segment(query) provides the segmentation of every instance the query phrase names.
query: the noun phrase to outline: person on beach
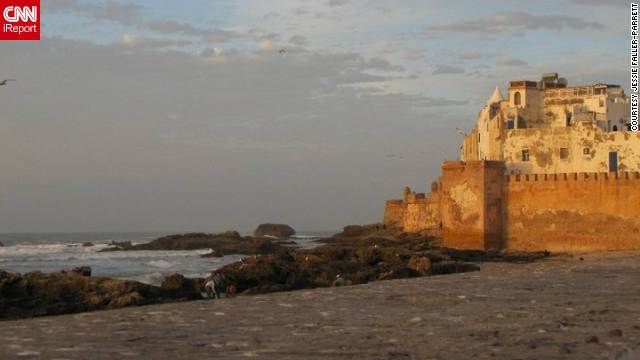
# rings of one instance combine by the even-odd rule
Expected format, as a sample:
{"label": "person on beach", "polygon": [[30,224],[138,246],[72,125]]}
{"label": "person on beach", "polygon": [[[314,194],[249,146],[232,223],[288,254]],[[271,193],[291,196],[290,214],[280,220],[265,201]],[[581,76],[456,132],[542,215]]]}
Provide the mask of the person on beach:
{"label": "person on beach", "polygon": [[224,275],[219,272],[216,272],[213,278],[214,290],[215,293],[214,297],[217,296],[219,300],[221,297],[221,293],[226,290],[226,287],[224,279]]}
{"label": "person on beach", "polygon": [[214,290],[215,285],[213,279],[212,279],[205,283],[205,289],[207,297],[208,298],[210,298],[215,297]]}
{"label": "person on beach", "polygon": [[345,286],[345,281],[341,274],[337,274],[336,276],[336,280],[333,283],[333,285],[334,287],[338,287]]}

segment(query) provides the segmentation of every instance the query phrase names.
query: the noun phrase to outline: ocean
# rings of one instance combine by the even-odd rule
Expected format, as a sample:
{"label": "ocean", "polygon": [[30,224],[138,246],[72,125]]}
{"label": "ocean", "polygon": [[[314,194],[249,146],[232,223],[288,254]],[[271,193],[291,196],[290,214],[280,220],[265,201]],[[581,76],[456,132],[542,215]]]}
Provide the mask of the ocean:
{"label": "ocean", "polygon": [[[238,254],[230,255],[219,258],[204,258],[199,255],[210,253],[209,249],[182,251],[153,251],[149,250],[98,252],[107,248],[112,241],[130,241],[134,244],[145,243],[168,233],[99,232],[97,233],[0,233],[0,242],[4,244],[0,249],[0,269],[10,272],[24,273],[36,270],[44,272],[52,272],[86,265],[92,267],[92,276],[117,278],[132,280],[154,285],[160,285],[165,276],[176,272],[188,277],[204,277],[217,268],[237,261],[248,255]],[[316,246],[315,240],[335,232],[312,232],[291,238],[300,246],[306,248]],[[82,246],[88,241],[94,246]]]}

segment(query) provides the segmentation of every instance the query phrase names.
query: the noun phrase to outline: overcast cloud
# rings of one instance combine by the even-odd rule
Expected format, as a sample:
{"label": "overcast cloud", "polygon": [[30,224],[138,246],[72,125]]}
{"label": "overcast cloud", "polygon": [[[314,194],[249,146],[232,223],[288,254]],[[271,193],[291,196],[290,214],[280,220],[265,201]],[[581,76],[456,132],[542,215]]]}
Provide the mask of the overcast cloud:
{"label": "overcast cloud", "polygon": [[424,192],[439,175],[441,160],[458,158],[461,138],[454,128],[471,129],[477,112],[497,84],[504,91],[509,80],[524,78],[536,80],[542,72],[558,71],[573,84],[604,82],[629,86],[626,71],[626,10],[615,6],[596,6],[568,1],[561,7],[531,5],[527,2],[456,5],[450,2],[401,1],[391,8],[383,1],[225,1],[206,2],[50,0],[43,9],[43,41],[0,43],[0,77],[19,79],[0,90],[0,231],[221,231],[232,228],[247,232],[260,222],[284,222],[303,230],[336,230],[347,224],[381,221],[385,199],[399,196],[403,184]]}

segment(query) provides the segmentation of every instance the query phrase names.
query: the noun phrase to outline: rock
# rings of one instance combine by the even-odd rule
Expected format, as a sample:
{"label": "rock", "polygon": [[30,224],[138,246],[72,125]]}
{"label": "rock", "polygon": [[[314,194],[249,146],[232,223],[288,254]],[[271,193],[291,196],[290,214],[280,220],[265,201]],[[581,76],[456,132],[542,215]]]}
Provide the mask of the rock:
{"label": "rock", "polygon": [[420,275],[425,276],[431,274],[431,260],[427,257],[420,257],[412,256],[409,261],[407,266],[412,269],[419,273]]}
{"label": "rock", "polygon": [[282,224],[261,224],[254,230],[254,237],[259,238],[257,237],[271,236],[280,239],[286,239],[296,234],[294,229],[288,225]]}
{"label": "rock", "polygon": [[173,295],[175,297],[190,299],[197,299],[201,298],[201,294],[204,290],[203,281],[202,279],[197,279],[185,278],[183,275],[175,273],[166,277],[162,283],[160,288],[170,291]]}
{"label": "rock", "polygon": [[84,247],[90,247],[94,246],[94,244],[90,242],[85,242],[81,245]]}
{"label": "rock", "polygon": [[0,243],[0,247],[4,247],[4,245],[1,241]]}
{"label": "rock", "polygon": [[78,274],[82,276],[89,277],[91,276],[92,271],[91,267],[87,266],[80,266],[82,267],[77,267],[71,270],[73,272]]}
{"label": "rock", "polygon": [[640,325],[633,325],[632,324],[631,329],[636,331],[640,331]]}
{"label": "rock", "polygon": [[535,253],[485,251],[479,250],[469,251],[435,247],[435,238],[413,233],[405,233],[395,228],[384,228],[379,224],[360,226],[348,226],[343,232],[322,240],[325,245],[310,249],[292,249],[282,248],[262,256],[256,256],[217,269],[224,274],[228,282],[235,285],[238,291],[248,294],[331,286],[337,274],[341,274],[347,284],[363,284],[371,281],[455,273],[480,270],[478,266],[469,262],[498,261],[528,262],[549,256],[543,252]]}
{"label": "rock", "polygon": [[599,339],[595,336],[590,336],[585,339],[585,344],[597,344],[599,343]]}
{"label": "rock", "polygon": [[360,236],[386,230],[387,228],[385,224],[377,223],[379,224],[359,225],[350,225],[343,227],[343,231],[340,235],[347,236]]}
{"label": "rock", "polygon": [[622,335],[622,331],[619,329],[613,329],[608,332],[608,336],[611,337],[621,337]]}
{"label": "rock", "polygon": [[212,252],[202,257],[219,257],[231,254],[245,254],[249,255],[274,253],[285,247],[267,238],[261,238],[243,237],[236,231],[225,231],[227,232],[217,234],[197,233],[180,234],[165,236],[154,240],[148,243],[133,245],[129,242],[111,242],[112,247],[100,250],[100,252],[127,250],[186,250],[211,249]]}
{"label": "rock", "polygon": [[8,272],[0,270],[0,320],[13,319],[47,315],[52,315],[81,312],[103,309],[111,309],[134,305],[140,305],[173,301],[184,297],[184,291],[180,292],[170,289],[165,289],[132,281],[84,276],[90,268],[82,267],[77,270],[43,273],[39,271],[33,271],[23,275]]}
{"label": "rock", "polygon": [[127,250],[188,250],[205,249],[210,248],[214,249],[221,246],[236,243],[245,240],[235,231],[229,231],[219,234],[195,233],[191,233],[179,235],[171,235],[162,237],[145,244],[140,244],[128,247]]}

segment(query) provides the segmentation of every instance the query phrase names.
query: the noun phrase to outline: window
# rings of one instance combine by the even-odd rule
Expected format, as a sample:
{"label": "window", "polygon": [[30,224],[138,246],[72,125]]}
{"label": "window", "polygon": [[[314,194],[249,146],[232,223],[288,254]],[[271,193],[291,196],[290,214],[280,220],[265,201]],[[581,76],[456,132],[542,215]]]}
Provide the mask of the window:
{"label": "window", "polygon": [[585,155],[589,155],[590,153],[590,148],[583,148],[583,154]]}
{"label": "window", "polygon": [[613,131],[618,131],[618,129],[617,125],[614,125],[613,127]]}
{"label": "window", "polygon": [[523,150],[522,151],[522,161],[529,161],[529,150],[527,149]]}
{"label": "window", "polygon": [[569,112],[566,115],[566,125],[567,127],[571,126],[572,114],[573,113]]}
{"label": "window", "polygon": [[507,128],[510,129],[514,129],[514,122],[513,120],[509,120],[507,123]]}
{"label": "window", "polygon": [[603,99],[599,99],[599,105],[600,107],[604,107],[604,101]]}
{"label": "window", "polygon": [[514,104],[516,105],[520,105],[521,103],[521,94],[519,92],[515,92],[514,97]]}
{"label": "window", "polygon": [[560,148],[560,158],[563,159],[568,159],[569,155],[569,153],[568,148]]}
{"label": "window", "polygon": [[618,169],[618,161],[617,152],[609,152],[609,171],[617,171]]}

